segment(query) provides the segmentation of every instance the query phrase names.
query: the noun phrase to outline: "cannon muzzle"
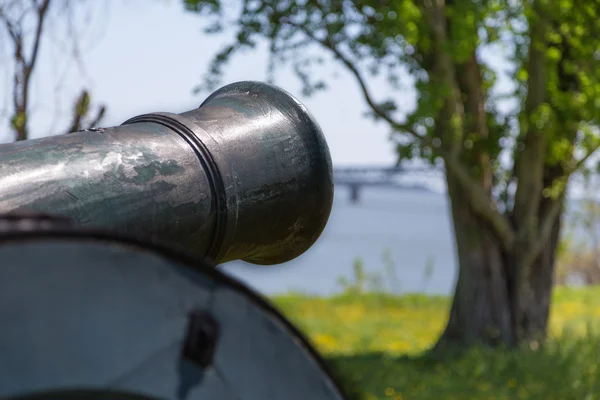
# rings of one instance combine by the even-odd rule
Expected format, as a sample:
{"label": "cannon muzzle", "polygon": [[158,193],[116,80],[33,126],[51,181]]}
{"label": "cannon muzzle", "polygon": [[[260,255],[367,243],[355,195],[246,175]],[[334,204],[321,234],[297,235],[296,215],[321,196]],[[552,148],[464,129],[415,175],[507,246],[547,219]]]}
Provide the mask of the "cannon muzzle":
{"label": "cannon muzzle", "polygon": [[100,128],[69,134],[0,145],[0,213],[41,212],[68,218],[78,225],[105,228],[112,231],[170,245],[176,249],[220,263],[238,259],[261,265],[278,264],[294,258],[306,251],[319,237],[329,217],[333,198],[333,185],[330,154],[319,126],[303,105],[288,93],[271,85],[255,82],[239,82],[224,87],[209,96],[199,108],[179,114],[154,113],[137,116],[116,127]]}

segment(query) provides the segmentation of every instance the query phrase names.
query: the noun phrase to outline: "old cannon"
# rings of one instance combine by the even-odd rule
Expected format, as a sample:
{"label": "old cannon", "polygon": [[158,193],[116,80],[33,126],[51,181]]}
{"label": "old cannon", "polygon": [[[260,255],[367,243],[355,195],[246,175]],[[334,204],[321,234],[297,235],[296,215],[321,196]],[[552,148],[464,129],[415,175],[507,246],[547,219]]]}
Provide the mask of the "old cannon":
{"label": "old cannon", "polygon": [[181,114],[157,113],[138,116],[127,121],[121,126],[21,142],[0,146],[0,212],[33,211],[57,214],[71,218],[80,225],[104,228],[174,246],[181,250],[199,255],[218,263],[239,259],[258,264],[274,264],[284,262],[301,254],[314,243],[327,222],[333,197],[330,155],[322,132],[304,106],[286,92],[272,86],[253,82],[243,82],[224,87],[209,96],[199,108]]}
{"label": "old cannon", "polygon": [[245,81],[224,87],[211,95],[198,109],[180,114],[154,113],[132,118],[120,126],[15,143],[0,145],[0,398],[15,399],[239,399],[343,400],[342,390],[323,361],[302,334],[268,302],[241,283],[214,268],[218,263],[239,259],[262,265],[281,263],[300,255],[318,239],[329,217],[333,195],[330,157],[322,132],[307,110],[291,95],[270,85]]}

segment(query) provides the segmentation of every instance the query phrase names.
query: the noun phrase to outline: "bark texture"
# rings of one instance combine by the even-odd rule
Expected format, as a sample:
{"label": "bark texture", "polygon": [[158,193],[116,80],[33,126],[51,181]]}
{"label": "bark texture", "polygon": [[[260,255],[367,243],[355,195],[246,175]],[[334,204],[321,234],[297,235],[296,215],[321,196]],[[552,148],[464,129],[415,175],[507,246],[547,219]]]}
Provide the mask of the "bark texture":
{"label": "bark texture", "polygon": [[457,284],[448,322],[442,341],[458,342],[467,345],[482,341],[492,345],[500,343],[514,343],[514,337],[508,280],[506,267],[507,263],[506,256],[499,241],[489,230],[486,223],[470,208],[460,187],[452,175],[448,174],[447,181],[456,241],[457,257],[459,267]]}
{"label": "bark texture", "polygon": [[[477,215],[465,200],[463,192],[452,175],[448,174],[447,181],[456,242],[457,256],[459,268],[458,277],[448,323],[436,349],[442,348],[449,343],[469,346],[477,343],[494,346],[501,344],[512,346],[525,342],[535,346],[543,342],[546,334],[553,282],[555,255],[560,235],[561,219],[557,218],[553,225],[550,237],[527,272],[521,279],[516,279],[518,265],[523,265],[527,252],[522,251],[508,252],[502,247],[501,243],[490,229],[488,223]],[[545,214],[552,201],[542,202],[541,212]]]}

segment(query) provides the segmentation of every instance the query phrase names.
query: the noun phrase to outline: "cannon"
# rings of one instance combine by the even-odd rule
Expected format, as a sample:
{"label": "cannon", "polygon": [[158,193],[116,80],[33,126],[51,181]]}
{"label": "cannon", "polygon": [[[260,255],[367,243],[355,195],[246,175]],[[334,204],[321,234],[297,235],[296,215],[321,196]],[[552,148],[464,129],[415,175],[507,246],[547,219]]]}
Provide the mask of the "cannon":
{"label": "cannon", "polygon": [[322,233],[331,209],[333,193],[330,156],[321,130],[305,108],[287,92],[264,83],[241,82],[224,87],[211,95],[198,109],[181,114],[155,113],[132,118],[119,126],[8,144],[0,146],[0,395],[0,399],[106,399],[225,400],[229,399],[344,400],[344,390],[309,341],[269,302],[242,283],[217,269],[220,262],[239,259],[262,265],[277,264],[296,257],[308,249]]}
{"label": "cannon", "polygon": [[0,146],[0,213],[21,212],[42,212],[68,217],[80,225],[104,228],[176,247],[180,250],[198,255],[216,264],[239,259],[256,264],[267,265],[285,262],[301,254],[315,242],[327,222],[333,197],[331,158],[321,130],[305,107],[285,91],[270,85],[254,82],[241,82],[223,87],[208,97],[199,108],[181,114],[161,113],[146,114],[130,119],[120,126],[20,142]]}

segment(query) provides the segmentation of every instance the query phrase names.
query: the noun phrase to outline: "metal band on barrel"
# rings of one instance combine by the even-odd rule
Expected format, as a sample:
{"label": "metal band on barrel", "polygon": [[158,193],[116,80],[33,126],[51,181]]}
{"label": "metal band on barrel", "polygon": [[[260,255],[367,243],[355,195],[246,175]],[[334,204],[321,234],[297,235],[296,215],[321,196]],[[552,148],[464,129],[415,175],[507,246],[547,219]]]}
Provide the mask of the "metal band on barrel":
{"label": "metal band on barrel", "polygon": [[174,131],[188,143],[193,149],[206,172],[215,203],[216,214],[214,232],[211,243],[205,256],[211,262],[217,259],[226,234],[227,220],[227,204],[225,186],[220,170],[211,153],[204,142],[200,139],[196,131],[201,129],[199,126],[179,115],[170,113],[161,112],[157,113],[144,114],[125,121],[122,125],[147,122],[160,124]]}

